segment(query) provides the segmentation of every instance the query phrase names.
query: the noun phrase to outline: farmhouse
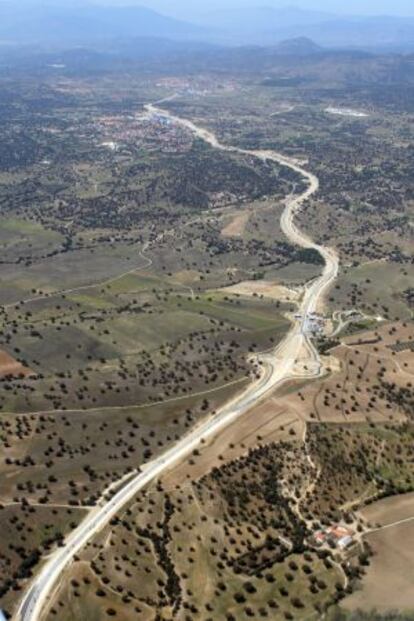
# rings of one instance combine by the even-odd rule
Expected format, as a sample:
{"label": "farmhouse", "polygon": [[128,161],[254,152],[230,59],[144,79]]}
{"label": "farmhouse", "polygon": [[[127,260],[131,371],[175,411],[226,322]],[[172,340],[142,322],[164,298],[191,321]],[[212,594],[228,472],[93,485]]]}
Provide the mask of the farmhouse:
{"label": "farmhouse", "polygon": [[322,546],[326,544],[344,550],[352,544],[354,540],[354,531],[347,527],[342,525],[336,524],[317,531],[313,534],[313,540],[316,546]]}

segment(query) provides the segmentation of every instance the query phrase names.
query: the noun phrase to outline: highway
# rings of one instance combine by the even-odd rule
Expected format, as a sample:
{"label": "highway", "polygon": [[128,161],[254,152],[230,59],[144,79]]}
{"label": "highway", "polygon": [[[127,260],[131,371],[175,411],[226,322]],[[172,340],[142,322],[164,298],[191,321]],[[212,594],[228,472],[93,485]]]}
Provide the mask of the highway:
{"label": "highway", "polygon": [[201,442],[213,437],[248,411],[267,395],[288,380],[298,376],[295,367],[296,361],[306,352],[311,354],[315,361],[319,361],[319,356],[309,338],[306,328],[309,315],[315,311],[338,274],[338,258],[334,251],[316,244],[298,229],[294,223],[295,214],[319,188],[318,178],[306,170],[295,160],[272,151],[245,150],[221,144],[213,133],[177,116],[148,104],[146,108],[147,114],[164,117],[186,128],[215,148],[229,152],[235,152],[275,162],[296,171],[307,180],[307,188],[303,193],[288,198],[281,220],[282,230],[291,242],[306,248],[314,248],[324,257],[325,264],[322,274],[306,287],[299,312],[301,318],[294,322],[287,335],[274,351],[257,356],[262,372],[259,379],[251,383],[245,391],[197,426],[176,444],[159,457],[150,462],[109,500],[93,509],[79,526],[66,538],[65,543],[47,558],[38,574],[28,588],[14,617],[15,621],[38,621],[58,586],[59,578],[78,552],[99,532],[142,490],[152,481],[190,454]]}

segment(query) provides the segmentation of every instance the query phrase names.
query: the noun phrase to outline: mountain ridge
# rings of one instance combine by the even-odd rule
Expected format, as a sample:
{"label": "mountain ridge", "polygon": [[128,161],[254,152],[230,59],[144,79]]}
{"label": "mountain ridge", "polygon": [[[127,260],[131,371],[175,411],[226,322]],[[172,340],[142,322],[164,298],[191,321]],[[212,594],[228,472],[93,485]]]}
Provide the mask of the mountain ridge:
{"label": "mountain ridge", "polygon": [[165,16],[144,6],[124,7],[95,7],[91,6],[75,7],[48,5],[37,6],[29,4],[24,12],[17,12],[14,6],[9,3],[1,3],[0,8],[0,39],[13,42],[62,41],[70,41],[77,43],[90,40],[121,36],[125,37],[138,36],[161,36],[171,38],[191,38],[202,37],[204,33],[203,27]]}
{"label": "mountain ridge", "polygon": [[0,3],[0,43],[26,44],[39,43],[61,46],[92,44],[97,41],[119,38],[153,37],[166,38],[173,40],[206,42],[211,44],[231,46],[250,45],[273,46],[288,40],[306,38],[323,47],[410,52],[414,49],[414,18],[339,16],[329,13],[286,7],[279,9],[265,6],[235,11],[230,10],[211,13],[196,23],[173,18],[143,6],[116,6],[38,4],[24,0],[24,10],[18,9],[8,0]]}

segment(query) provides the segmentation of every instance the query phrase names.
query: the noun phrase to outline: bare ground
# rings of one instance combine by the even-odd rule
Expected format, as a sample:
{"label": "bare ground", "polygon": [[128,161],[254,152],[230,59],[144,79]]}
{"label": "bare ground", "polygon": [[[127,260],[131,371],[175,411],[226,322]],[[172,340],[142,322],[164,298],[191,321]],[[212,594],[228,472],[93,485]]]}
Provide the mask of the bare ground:
{"label": "bare ground", "polygon": [[220,290],[223,292],[227,292],[231,294],[236,294],[248,296],[256,295],[278,300],[282,302],[297,302],[300,295],[298,291],[281,285],[276,282],[270,281],[256,281],[245,281]]}
{"label": "bare ground", "polygon": [[11,375],[12,376],[20,376],[22,375],[26,377],[34,374],[32,370],[25,366],[15,359],[5,351],[0,350],[0,378]]}
{"label": "bare ground", "polygon": [[375,555],[372,560],[362,584],[362,588],[344,600],[344,607],[350,610],[360,609],[369,611],[374,608],[381,612],[392,610],[414,610],[414,591],[413,586],[414,564],[414,521],[401,524],[391,528],[373,533],[367,536],[367,540],[373,549]]}
{"label": "bare ground", "polygon": [[245,229],[250,217],[250,213],[245,211],[237,213],[231,221],[222,229],[221,234],[224,237],[239,237],[243,235]]}

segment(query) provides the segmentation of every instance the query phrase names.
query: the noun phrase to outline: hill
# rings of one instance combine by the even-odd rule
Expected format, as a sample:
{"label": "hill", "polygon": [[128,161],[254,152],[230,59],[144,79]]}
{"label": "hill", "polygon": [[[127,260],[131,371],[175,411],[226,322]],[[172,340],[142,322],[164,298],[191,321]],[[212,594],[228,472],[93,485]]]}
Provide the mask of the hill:
{"label": "hill", "polygon": [[258,7],[218,11],[204,16],[202,22],[206,27],[215,28],[220,39],[247,44],[272,45],[285,39],[304,37],[312,39],[319,45],[340,48],[347,47],[387,49],[406,51],[414,48],[414,18],[391,16],[339,16],[331,13],[300,9],[296,7],[275,8],[269,7]]}
{"label": "hill", "polygon": [[275,46],[274,51],[280,54],[293,55],[305,55],[321,53],[323,52],[323,48],[310,39],[306,37],[298,37],[296,38],[290,39],[282,41]]}

